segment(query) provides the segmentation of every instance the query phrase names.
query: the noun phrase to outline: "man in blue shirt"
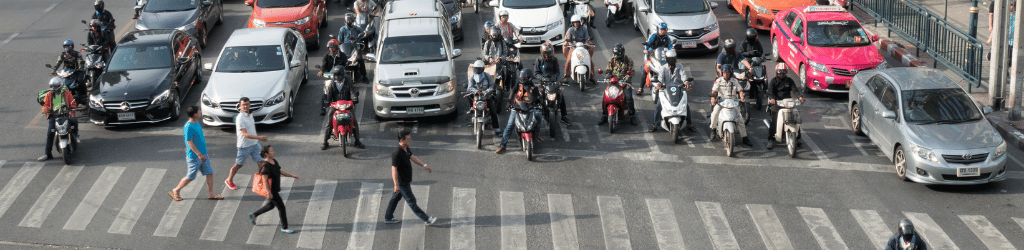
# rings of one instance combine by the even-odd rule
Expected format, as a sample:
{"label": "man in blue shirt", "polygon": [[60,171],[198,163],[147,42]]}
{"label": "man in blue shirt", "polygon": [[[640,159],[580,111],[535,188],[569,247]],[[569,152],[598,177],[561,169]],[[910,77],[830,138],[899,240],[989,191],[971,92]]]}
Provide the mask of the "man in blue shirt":
{"label": "man in blue shirt", "polygon": [[210,162],[208,158],[206,145],[202,127],[199,123],[201,116],[200,110],[198,106],[192,106],[188,108],[187,113],[189,120],[185,125],[183,130],[186,147],[186,160],[188,169],[186,175],[172,191],[168,192],[172,199],[176,201],[182,201],[180,190],[196,178],[197,172],[202,173],[206,178],[206,185],[209,193],[207,199],[216,200],[224,199],[213,192],[213,172]]}
{"label": "man in blue shirt", "polygon": [[[358,26],[354,25],[355,17],[352,13],[347,13],[345,16],[345,25],[340,28],[337,38],[342,44],[355,44],[361,39],[364,31]],[[357,82],[368,82],[364,59],[360,55],[357,60],[357,74],[356,78],[358,78]],[[352,52],[354,55],[356,52]]]}

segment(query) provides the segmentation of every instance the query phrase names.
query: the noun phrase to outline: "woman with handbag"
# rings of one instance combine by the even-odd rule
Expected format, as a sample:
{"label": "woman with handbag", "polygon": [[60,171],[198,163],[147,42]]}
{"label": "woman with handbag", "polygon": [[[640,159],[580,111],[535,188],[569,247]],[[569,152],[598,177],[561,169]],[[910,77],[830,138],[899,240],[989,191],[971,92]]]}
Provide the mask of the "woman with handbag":
{"label": "woman with handbag", "polygon": [[258,192],[268,198],[268,202],[254,213],[249,213],[249,218],[253,225],[256,225],[256,217],[276,207],[278,211],[281,222],[281,232],[290,234],[295,232],[291,228],[290,230],[287,222],[286,211],[284,203],[279,194],[280,190],[280,180],[281,176],[285,176],[299,179],[299,177],[283,170],[276,159],[273,149],[269,144],[261,149],[260,156],[265,159],[258,164],[259,168],[253,180],[262,179],[262,185],[255,185],[259,182],[253,184],[255,190],[257,186],[262,186],[264,190]]}

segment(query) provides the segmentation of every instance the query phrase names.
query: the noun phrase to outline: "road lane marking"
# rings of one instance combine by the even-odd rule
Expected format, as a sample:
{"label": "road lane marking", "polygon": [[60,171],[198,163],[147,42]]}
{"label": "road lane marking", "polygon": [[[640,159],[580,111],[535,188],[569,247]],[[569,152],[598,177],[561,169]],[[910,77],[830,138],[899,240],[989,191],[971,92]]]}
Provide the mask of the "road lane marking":
{"label": "road lane marking", "polygon": [[10,180],[0,193],[0,218],[2,216],[20,194],[27,186],[32,179],[39,171],[43,165],[43,163],[37,162],[26,162]]}
{"label": "road lane marking", "polygon": [[5,45],[10,42],[21,33],[12,33],[7,39],[2,42],[0,46]]}
{"label": "road lane marking", "polygon": [[19,226],[24,227],[30,227],[39,228],[55,206],[83,168],[83,166],[75,166],[65,165],[47,187],[40,197],[39,197],[20,223]]}
{"label": "road lane marking", "polygon": [[476,192],[474,188],[464,188],[454,187],[453,191],[452,212],[451,216],[450,249],[455,250],[472,250],[476,249],[475,239],[476,197]]}
{"label": "road lane marking", "polygon": [[[402,250],[419,249],[425,249],[425,228],[426,226],[423,220],[417,216],[415,214],[409,206],[405,206],[402,216],[402,222],[398,249]],[[425,213],[427,208],[429,195],[429,186],[425,185],[411,185],[417,204]]]}
{"label": "road lane marking", "polygon": [[[280,214],[276,211],[269,211],[257,218],[256,222],[257,224],[252,229],[246,243],[248,244],[271,245],[275,235],[277,234],[280,223]],[[290,191],[295,179],[293,178],[280,178],[281,182],[279,195],[281,195],[282,202],[286,203],[290,195]],[[278,210],[282,208],[274,208]]]}
{"label": "road lane marking", "polygon": [[736,250],[740,249],[737,241],[728,222],[720,204],[715,202],[706,202],[696,201],[695,203],[701,216],[701,218],[710,237],[712,242],[717,250]]}
{"label": "road lane marking", "polygon": [[553,250],[579,250],[579,246],[578,233],[574,208],[571,195],[567,194],[547,194],[548,204],[551,225],[551,229],[553,245]]}
{"label": "road lane marking", "polygon": [[924,213],[903,212],[912,222],[914,224],[915,230],[923,235],[925,239],[928,239],[928,246],[932,249],[951,249],[949,250],[959,249],[950,238],[938,225],[931,217]]}
{"label": "road lane marking", "polygon": [[1012,218],[1016,223],[1017,221],[1017,224],[1023,228],[1024,228],[1024,218],[1018,218],[1014,217]]}
{"label": "road lane marking", "polygon": [[[710,138],[709,134],[705,133],[702,129],[697,129],[698,131],[706,142],[702,145],[708,149],[712,149],[716,148],[712,145],[713,142]],[[710,123],[710,119],[707,119],[708,115],[707,116],[707,111],[703,109],[700,109],[699,112],[702,115],[700,116],[701,120],[709,121],[708,122],[709,125]],[[714,134],[716,132],[712,130],[711,129],[710,134]]]}
{"label": "road lane marking", "polygon": [[628,232],[624,210],[621,198],[616,196],[598,196],[597,200],[606,249],[612,250],[625,249],[631,249],[631,244]]}
{"label": "road lane marking", "polygon": [[49,12],[53,9],[59,4],[55,3],[53,4],[43,11],[44,13],[44,14]]}
{"label": "road lane marking", "polygon": [[[875,156],[886,157],[879,151],[874,151],[873,149],[874,154],[868,154],[866,146],[870,146],[874,144],[870,143],[870,138],[862,137],[854,135],[846,135],[851,141],[854,146],[865,156]],[[868,141],[866,143],[863,141]]]}
{"label": "road lane marking", "polygon": [[501,226],[501,249],[506,250],[520,249],[524,250],[527,249],[525,222],[525,216],[524,197],[522,192],[512,192],[500,191],[500,198]]}
{"label": "road lane marking", "polygon": [[1024,163],[1023,163],[1010,154],[1006,154],[1010,160],[1011,159],[1018,167],[1020,167],[1024,168]]}
{"label": "road lane marking", "polygon": [[755,204],[747,204],[746,207],[756,226],[761,237],[764,242],[767,249],[772,250],[781,250],[794,249],[788,236],[776,213],[771,205]]}
{"label": "road lane marking", "polygon": [[338,181],[332,180],[317,179],[311,196],[307,208],[297,244],[297,247],[301,248],[318,249],[322,248],[327,224],[332,202]]}
{"label": "road lane marking", "polygon": [[63,230],[85,230],[87,226],[91,221],[94,216],[126,168],[109,166],[105,168],[92,187],[84,197],[82,201],[73,213],[70,218],[66,223]]}
{"label": "road lane marking", "polygon": [[1016,249],[1000,231],[988,220],[984,216],[978,215],[959,215],[960,218],[989,249]]}
{"label": "road lane marking", "polygon": [[822,249],[827,250],[844,250],[849,249],[842,239],[838,232],[825,213],[822,208],[797,207],[800,214],[806,223],[815,239],[816,239]]}
{"label": "road lane marking", "polygon": [[363,182],[360,189],[353,224],[352,232],[349,240],[347,249],[352,250],[369,250],[373,249],[373,240],[378,222],[377,220],[379,212],[382,195],[384,191],[383,187],[383,183],[373,183]]}
{"label": "road lane marking", "polygon": [[851,209],[850,211],[857,222],[869,238],[872,245],[876,246],[878,250],[883,250],[888,241],[888,238],[893,234],[886,225],[883,220],[875,210],[861,210]]}
{"label": "road lane marking", "polygon": [[[844,119],[840,116],[825,115],[821,117],[822,123],[821,123],[823,127],[827,129],[842,130],[849,129],[844,125],[841,124],[846,124]],[[831,121],[834,120],[838,120],[841,125],[839,126],[832,125],[828,122],[824,122],[827,121]]]}
{"label": "road lane marking", "polygon": [[647,199],[646,202],[660,250],[684,250],[686,249],[680,229],[671,204],[670,200],[666,199]]}
{"label": "road lane marking", "polygon": [[811,148],[819,160],[824,161],[831,161],[823,151],[818,147],[816,143],[814,143],[812,139],[811,141],[810,135],[805,130],[801,128],[800,133],[805,136],[801,136],[801,140],[804,141],[807,146]]}
{"label": "road lane marking", "polygon": [[237,189],[233,190],[225,186],[222,192],[223,200],[218,201],[212,212],[208,221],[199,239],[215,241],[224,241],[231,223],[238,209],[240,203],[245,194],[245,191],[248,187],[252,176],[243,174],[244,175],[236,176],[235,183],[240,183]]}
{"label": "road lane marking", "polygon": [[164,214],[154,233],[154,236],[173,237],[177,237],[178,234],[189,212],[195,201],[198,199],[200,191],[205,187],[205,176],[198,176],[204,179],[196,179],[200,181],[192,181],[190,185],[186,186],[179,191],[182,200],[171,202]]}
{"label": "road lane marking", "polygon": [[143,174],[114,221],[108,230],[108,233],[112,233],[130,235],[133,228],[144,211],[152,197],[154,192],[159,184],[167,169],[147,168]]}

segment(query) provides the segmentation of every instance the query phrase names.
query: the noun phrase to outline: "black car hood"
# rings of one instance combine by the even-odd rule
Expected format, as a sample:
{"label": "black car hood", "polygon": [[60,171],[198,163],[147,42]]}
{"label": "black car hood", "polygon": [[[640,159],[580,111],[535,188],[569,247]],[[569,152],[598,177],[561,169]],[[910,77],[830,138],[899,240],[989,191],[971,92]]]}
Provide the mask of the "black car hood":
{"label": "black car hood", "polygon": [[175,29],[184,25],[190,21],[194,21],[195,20],[194,16],[198,13],[198,9],[193,9],[181,11],[153,12],[142,12],[137,21],[148,29]]}
{"label": "black car hood", "polygon": [[136,70],[125,71],[107,72],[103,73],[99,80],[100,84],[98,91],[100,96],[106,101],[148,100],[153,96],[168,88],[167,83],[163,83],[165,79],[173,78],[170,68],[160,68],[156,69]]}

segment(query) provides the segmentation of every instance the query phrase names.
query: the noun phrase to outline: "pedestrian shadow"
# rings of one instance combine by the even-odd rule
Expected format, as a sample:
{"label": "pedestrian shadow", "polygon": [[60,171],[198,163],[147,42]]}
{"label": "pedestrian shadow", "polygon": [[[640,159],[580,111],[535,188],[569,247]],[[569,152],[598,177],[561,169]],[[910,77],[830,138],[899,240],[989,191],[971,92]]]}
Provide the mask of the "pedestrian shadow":
{"label": "pedestrian shadow", "polygon": [[[428,228],[449,229],[459,225],[454,225],[453,222],[460,222],[469,219],[474,220],[474,228],[485,228],[502,227],[501,222],[502,216],[479,216],[471,218],[466,217],[452,218],[438,218],[434,225],[427,225]],[[559,218],[553,223],[559,223],[570,218],[566,215],[558,213],[533,213],[535,214],[525,215],[525,226],[547,225],[552,224],[551,217]],[[330,232],[353,232],[353,223],[335,223],[331,224],[327,224],[325,231]],[[376,221],[376,228],[374,231],[383,231],[402,230],[402,224],[386,224],[381,221]],[[595,218],[599,216],[592,214],[585,215],[577,215],[573,218],[577,221]]]}

